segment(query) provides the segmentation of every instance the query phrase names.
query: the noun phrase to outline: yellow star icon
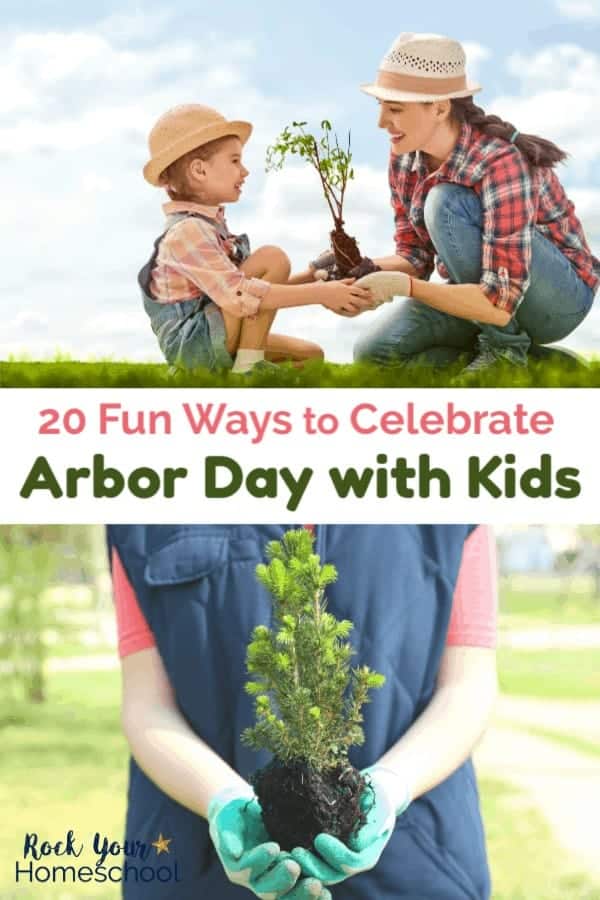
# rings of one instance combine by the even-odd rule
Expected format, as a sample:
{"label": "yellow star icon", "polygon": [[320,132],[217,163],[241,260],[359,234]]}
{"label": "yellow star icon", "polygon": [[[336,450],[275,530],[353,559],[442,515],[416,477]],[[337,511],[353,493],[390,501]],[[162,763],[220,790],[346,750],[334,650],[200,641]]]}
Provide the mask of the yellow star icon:
{"label": "yellow star icon", "polygon": [[170,853],[168,845],[171,843],[172,839],[167,839],[163,837],[162,833],[160,833],[158,839],[154,842],[152,842],[152,846],[156,847],[157,856],[164,852]]}

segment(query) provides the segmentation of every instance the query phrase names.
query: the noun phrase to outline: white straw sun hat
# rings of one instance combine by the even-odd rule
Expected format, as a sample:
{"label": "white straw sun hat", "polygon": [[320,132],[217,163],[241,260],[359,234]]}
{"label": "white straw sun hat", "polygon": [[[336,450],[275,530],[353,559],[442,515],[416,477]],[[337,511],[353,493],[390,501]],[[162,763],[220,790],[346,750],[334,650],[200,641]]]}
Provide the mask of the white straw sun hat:
{"label": "white straw sun hat", "polygon": [[399,35],[383,58],[375,82],[361,85],[362,91],[384,101],[428,102],[446,99],[467,97],[481,90],[480,86],[467,80],[465,69],[466,57],[463,47],[458,41],[440,35],[405,32]]}

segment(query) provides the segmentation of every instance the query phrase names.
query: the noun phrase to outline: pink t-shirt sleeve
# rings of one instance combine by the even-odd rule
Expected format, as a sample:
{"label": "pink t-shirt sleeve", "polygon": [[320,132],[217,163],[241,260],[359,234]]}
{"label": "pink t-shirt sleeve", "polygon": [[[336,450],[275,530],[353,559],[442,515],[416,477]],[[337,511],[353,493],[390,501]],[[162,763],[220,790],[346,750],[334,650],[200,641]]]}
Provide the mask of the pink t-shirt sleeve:
{"label": "pink t-shirt sleeve", "polygon": [[140,608],[133,588],[116,550],[112,550],[112,575],[117,624],[118,646],[118,652],[121,659],[141,650],[156,646],[154,637]]}
{"label": "pink t-shirt sleeve", "polygon": [[[454,595],[452,610],[447,637],[447,645],[452,646],[468,645],[493,648],[496,644],[497,632],[497,599],[495,543],[490,527],[481,525],[476,528],[466,541]],[[140,608],[134,591],[117,552],[113,548],[112,567],[118,638],[118,651],[121,658],[144,649],[156,646],[154,637]]]}
{"label": "pink t-shirt sleeve", "polygon": [[447,645],[452,646],[468,645],[486,648],[496,647],[497,637],[497,577],[495,540],[490,526],[479,525],[471,534],[465,542],[462,559],[454,595],[453,603],[447,638]]}

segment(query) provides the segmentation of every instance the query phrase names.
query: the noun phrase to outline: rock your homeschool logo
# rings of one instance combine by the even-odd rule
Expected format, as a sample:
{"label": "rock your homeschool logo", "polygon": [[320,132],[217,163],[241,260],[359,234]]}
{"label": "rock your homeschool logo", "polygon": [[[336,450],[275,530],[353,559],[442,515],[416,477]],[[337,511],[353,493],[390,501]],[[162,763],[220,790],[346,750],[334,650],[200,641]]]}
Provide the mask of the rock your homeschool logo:
{"label": "rock your homeschool logo", "polygon": [[[149,883],[156,881],[165,883],[182,881],[177,861],[173,857],[173,840],[160,833],[154,842],[146,843],[136,840],[119,842],[97,832],[87,846],[77,839],[73,831],[69,830],[63,839],[57,840],[42,838],[37,832],[25,833],[22,858],[15,861],[15,883],[39,884],[43,883],[72,884],[76,883],[131,882]],[[79,864],[78,860],[85,851],[87,856],[91,853],[95,858],[88,864]]]}

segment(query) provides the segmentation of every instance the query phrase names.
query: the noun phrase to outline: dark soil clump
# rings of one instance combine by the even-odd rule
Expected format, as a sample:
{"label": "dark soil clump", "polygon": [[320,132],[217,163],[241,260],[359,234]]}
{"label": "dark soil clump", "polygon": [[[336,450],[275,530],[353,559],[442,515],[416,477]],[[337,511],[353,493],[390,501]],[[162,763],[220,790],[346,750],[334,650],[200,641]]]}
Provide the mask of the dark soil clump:
{"label": "dark soil clump", "polygon": [[283,850],[291,850],[296,847],[311,848],[315,837],[322,832],[333,835],[345,843],[366,822],[366,816],[360,807],[360,796],[368,786],[363,776],[351,765],[324,772],[320,772],[300,761],[288,765],[275,760],[254,774],[251,780],[263,812],[264,824],[271,838],[278,843]]}
{"label": "dark soil clump", "polygon": [[373,262],[373,260],[368,257],[363,257],[358,265],[349,271],[349,276],[357,279],[377,271],[381,271],[381,267]]}
{"label": "dark soil clump", "polygon": [[360,264],[361,260],[361,254],[355,239],[347,234],[339,224],[330,234],[332,249],[334,253],[337,268],[340,277],[346,277],[349,271]]}

